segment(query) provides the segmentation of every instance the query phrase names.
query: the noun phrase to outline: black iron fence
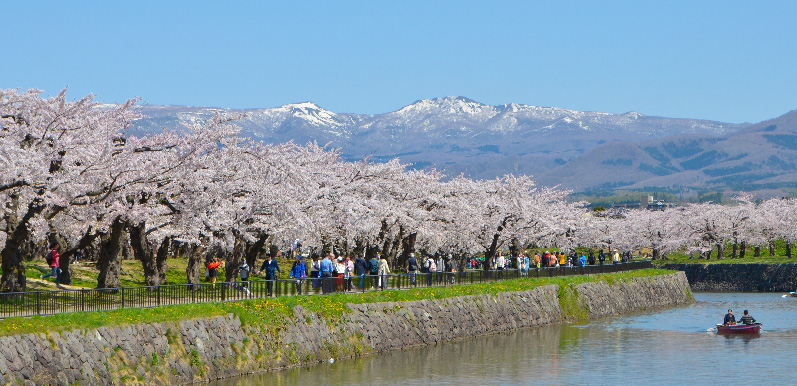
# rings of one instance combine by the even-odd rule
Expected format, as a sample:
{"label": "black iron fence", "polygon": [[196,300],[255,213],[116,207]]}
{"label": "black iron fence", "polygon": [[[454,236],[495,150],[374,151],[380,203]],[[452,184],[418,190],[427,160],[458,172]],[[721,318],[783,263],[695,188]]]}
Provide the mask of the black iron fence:
{"label": "black iron fence", "polygon": [[157,306],[222,301],[230,301],[277,296],[309,295],[342,292],[363,292],[377,290],[402,289],[492,282],[527,277],[551,277],[598,274],[652,268],[650,260],[629,263],[575,267],[558,267],[522,270],[513,269],[492,271],[474,270],[459,272],[446,272],[375,275],[368,274],[361,276],[263,280],[193,284],[169,285],[146,287],[125,287],[114,289],[91,289],[25,292],[0,294],[0,318],[19,316],[50,315],[59,313],[153,307]]}

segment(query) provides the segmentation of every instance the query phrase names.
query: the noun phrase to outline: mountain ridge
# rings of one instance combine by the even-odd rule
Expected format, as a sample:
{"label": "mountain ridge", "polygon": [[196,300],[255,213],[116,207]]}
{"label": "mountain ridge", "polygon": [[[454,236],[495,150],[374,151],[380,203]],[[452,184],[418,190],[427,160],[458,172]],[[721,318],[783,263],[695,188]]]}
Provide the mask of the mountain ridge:
{"label": "mountain ridge", "polygon": [[176,106],[142,106],[144,117],[135,123],[135,131],[146,132],[178,127],[183,123],[207,120],[217,112],[245,113],[245,117],[237,122],[245,136],[271,143],[293,142],[300,143],[316,142],[340,149],[344,157],[350,160],[368,158],[383,160],[400,155],[401,161],[419,168],[436,167],[451,175],[464,174],[473,178],[492,178],[508,173],[550,176],[551,171],[577,159],[604,144],[620,141],[642,142],[671,136],[688,135],[722,136],[741,131],[751,125],[695,119],[648,116],[632,111],[620,114],[601,112],[587,112],[554,107],[544,107],[514,103],[487,105],[465,97],[464,96],[421,99],[393,111],[377,114],[335,113],[309,101],[289,104],[272,108],[240,109]]}
{"label": "mountain ridge", "polygon": [[[797,110],[793,110],[778,117],[745,127],[740,130],[722,135],[678,135],[638,142],[625,142],[623,151],[617,150],[618,143],[601,145],[570,162],[552,169],[539,177],[538,181],[543,184],[557,183],[577,191],[599,190],[605,188],[678,190],[686,188],[708,191],[754,191],[766,196],[784,195],[797,191]],[[590,165],[601,165],[601,173],[584,170]]]}

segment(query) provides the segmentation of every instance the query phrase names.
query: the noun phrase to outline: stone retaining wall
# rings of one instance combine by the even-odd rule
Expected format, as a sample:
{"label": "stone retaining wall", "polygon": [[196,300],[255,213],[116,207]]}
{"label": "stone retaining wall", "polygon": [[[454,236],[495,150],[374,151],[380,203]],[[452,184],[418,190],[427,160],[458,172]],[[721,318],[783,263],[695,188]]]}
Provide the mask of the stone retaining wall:
{"label": "stone retaining wall", "polygon": [[255,372],[315,363],[333,358],[342,358],[487,334],[566,321],[573,318],[572,309],[584,314],[576,316],[594,318],[614,314],[693,302],[685,274],[680,272],[661,276],[629,279],[615,285],[602,282],[579,284],[572,289],[549,285],[528,291],[391,303],[349,304],[350,312],[344,314],[341,320],[329,322],[297,305],[292,322],[273,328],[242,324],[234,315],[175,322],[144,324],[55,333],[28,334],[0,338],[0,384],[98,385],[121,384],[185,384],[235,376]]}
{"label": "stone retaining wall", "polygon": [[733,292],[784,292],[795,291],[797,284],[797,264],[716,264],[666,264],[663,268],[684,271],[693,290],[698,291]]}

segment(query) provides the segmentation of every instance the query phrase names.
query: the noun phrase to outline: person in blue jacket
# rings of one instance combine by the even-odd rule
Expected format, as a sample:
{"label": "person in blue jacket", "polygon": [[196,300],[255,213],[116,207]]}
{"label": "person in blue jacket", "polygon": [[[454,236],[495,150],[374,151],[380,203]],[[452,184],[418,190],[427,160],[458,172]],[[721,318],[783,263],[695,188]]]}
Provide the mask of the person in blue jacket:
{"label": "person in blue jacket", "polygon": [[331,292],[332,279],[334,268],[332,261],[333,255],[329,253],[321,260],[320,265],[320,272],[322,283],[322,292],[327,293]]}
{"label": "person in blue jacket", "polygon": [[364,284],[364,280],[365,274],[369,271],[368,262],[364,259],[364,255],[360,253],[354,263],[354,269],[355,275],[359,276],[359,284],[358,288],[363,289]]}
{"label": "person in blue jacket", "polygon": [[295,279],[295,283],[298,295],[302,293],[302,285],[306,276],[306,269],[305,265],[302,260],[302,256],[298,254],[294,256],[294,261],[290,273],[290,278]]}
{"label": "person in blue jacket", "polygon": [[271,253],[266,253],[266,259],[258,272],[259,276],[264,270],[266,274],[265,278],[267,282],[268,296],[272,296],[273,292],[273,288],[274,282],[277,278],[277,273],[281,273],[278,263],[272,259]]}

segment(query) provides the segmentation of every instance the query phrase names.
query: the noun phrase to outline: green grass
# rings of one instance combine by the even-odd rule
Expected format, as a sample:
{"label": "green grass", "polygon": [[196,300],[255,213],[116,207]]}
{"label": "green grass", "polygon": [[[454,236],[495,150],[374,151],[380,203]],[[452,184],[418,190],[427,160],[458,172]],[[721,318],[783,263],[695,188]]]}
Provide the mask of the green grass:
{"label": "green grass", "polygon": [[753,257],[737,258],[735,259],[727,257],[724,259],[719,260],[714,257],[710,260],[694,258],[690,259],[689,256],[680,255],[678,256],[668,256],[668,260],[660,260],[652,262],[654,265],[690,263],[693,264],[793,264],[797,263],[797,258],[788,258],[784,256],[767,257]]}
{"label": "green grass", "polygon": [[723,253],[723,259],[718,259],[716,245],[711,252],[710,259],[691,257],[683,251],[679,251],[668,253],[665,259],[652,262],[657,265],[668,264],[690,263],[699,264],[792,264],[797,263],[797,245],[792,245],[792,258],[786,257],[786,249],[785,242],[781,240],[777,240],[774,244],[775,248],[775,254],[770,256],[768,246],[761,246],[761,257],[753,257],[754,251],[754,246],[747,245],[745,254],[745,258],[732,258],[732,243],[726,243]]}
{"label": "green grass", "polygon": [[[498,282],[405,290],[395,290],[360,293],[280,297],[220,303],[191,304],[140,309],[128,309],[80,313],[70,313],[46,316],[18,317],[0,320],[0,336],[93,328],[131,324],[175,321],[224,315],[231,313],[239,317],[244,324],[257,326],[276,332],[283,326],[293,322],[293,309],[298,305],[311,312],[316,313],[332,324],[350,310],[346,303],[359,304],[381,302],[393,302],[430,299],[441,299],[459,296],[487,294],[492,295],[503,292],[523,291],[550,284],[556,284],[563,288],[589,282],[603,281],[613,283],[637,277],[655,276],[675,272],[661,269],[646,269],[628,272],[586,276],[574,276],[547,278],[523,278]],[[567,300],[575,295],[566,289],[559,295],[568,297],[563,304],[577,318],[580,312],[577,305]]]}

